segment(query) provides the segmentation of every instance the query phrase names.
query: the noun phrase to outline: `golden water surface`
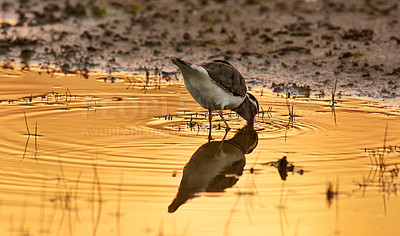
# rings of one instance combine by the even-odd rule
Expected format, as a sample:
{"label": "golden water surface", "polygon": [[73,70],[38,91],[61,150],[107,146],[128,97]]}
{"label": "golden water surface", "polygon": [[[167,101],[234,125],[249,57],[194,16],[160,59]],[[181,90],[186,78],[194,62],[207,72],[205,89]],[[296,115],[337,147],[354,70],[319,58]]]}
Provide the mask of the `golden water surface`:
{"label": "golden water surface", "polygon": [[400,220],[399,176],[400,160],[400,109],[386,106],[378,101],[347,97],[338,98],[338,102],[332,109],[328,98],[286,98],[261,89],[253,89],[252,93],[258,98],[262,111],[256,119],[254,127],[245,126],[245,122],[235,114],[226,112],[225,116],[232,128],[223,143],[224,126],[217,114],[213,118],[212,141],[208,143],[208,114],[193,100],[181,81],[175,77],[147,76],[142,72],[115,75],[93,74],[87,79],[78,75],[68,76],[46,72],[3,70],[0,75],[0,235],[398,235]]}

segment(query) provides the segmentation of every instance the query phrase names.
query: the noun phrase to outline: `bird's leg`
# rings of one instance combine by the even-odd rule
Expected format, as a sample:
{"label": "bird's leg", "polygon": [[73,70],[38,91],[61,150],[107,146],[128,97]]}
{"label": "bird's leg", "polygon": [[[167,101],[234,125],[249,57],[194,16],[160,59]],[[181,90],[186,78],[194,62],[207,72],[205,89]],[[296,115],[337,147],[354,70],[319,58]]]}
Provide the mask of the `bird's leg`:
{"label": "bird's leg", "polygon": [[224,119],[222,111],[223,113],[223,110],[221,109],[219,110],[219,114],[221,118],[225,124],[226,126],[226,131],[229,131],[231,129],[228,124],[226,120]]}
{"label": "bird's leg", "polygon": [[231,128],[229,126],[227,122],[224,118],[223,116],[222,109],[220,109],[219,112],[220,117],[221,117],[224,122],[226,126],[226,131],[224,136],[221,142],[221,148],[222,146],[222,145],[228,133]]}
{"label": "bird's leg", "polygon": [[211,136],[212,124],[212,113],[211,109],[207,110],[209,111],[209,131],[208,142],[210,142],[212,138]]}

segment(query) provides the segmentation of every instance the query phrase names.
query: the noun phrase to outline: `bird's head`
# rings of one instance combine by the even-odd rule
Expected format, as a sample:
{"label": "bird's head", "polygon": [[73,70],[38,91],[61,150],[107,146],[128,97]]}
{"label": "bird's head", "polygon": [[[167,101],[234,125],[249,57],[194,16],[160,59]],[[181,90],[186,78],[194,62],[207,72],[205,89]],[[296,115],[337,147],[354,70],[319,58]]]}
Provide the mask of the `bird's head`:
{"label": "bird's head", "polygon": [[259,110],[259,105],[258,101],[252,94],[248,93],[247,92],[246,97],[242,104],[235,108],[233,110],[237,113],[244,119],[249,123],[252,124],[254,123],[254,119],[257,114]]}

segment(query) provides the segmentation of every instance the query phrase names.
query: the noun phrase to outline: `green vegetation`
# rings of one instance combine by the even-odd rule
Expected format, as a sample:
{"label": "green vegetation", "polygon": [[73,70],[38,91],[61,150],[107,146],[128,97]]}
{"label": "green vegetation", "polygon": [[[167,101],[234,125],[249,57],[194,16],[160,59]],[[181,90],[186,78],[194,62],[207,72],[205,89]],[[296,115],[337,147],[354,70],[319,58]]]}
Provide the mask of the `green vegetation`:
{"label": "green vegetation", "polygon": [[104,18],[107,14],[107,9],[105,7],[93,6],[91,9],[91,11],[93,15],[94,16],[98,18]]}

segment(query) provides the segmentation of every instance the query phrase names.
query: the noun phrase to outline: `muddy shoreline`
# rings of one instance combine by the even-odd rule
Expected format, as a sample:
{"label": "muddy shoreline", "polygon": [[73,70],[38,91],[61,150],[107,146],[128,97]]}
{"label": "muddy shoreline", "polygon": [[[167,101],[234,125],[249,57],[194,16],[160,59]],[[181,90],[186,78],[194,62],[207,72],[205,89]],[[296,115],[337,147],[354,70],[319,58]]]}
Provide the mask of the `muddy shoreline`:
{"label": "muddy shoreline", "polygon": [[160,1],[73,1],[68,2],[27,0],[16,2],[4,0],[1,5],[0,65],[6,69],[17,69],[30,70],[33,64],[45,69],[54,66],[64,73],[80,73],[86,77],[90,77],[90,71],[99,69],[109,73],[135,70],[139,68],[155,68],[166,73],[176,71],[168,57],[176,56],[195,62],[217,59],[228,60],[241,71],[250,86],[262,86],[280,94],[290,90],[291,94],[329,96],[337,79],[337,95],[363,96],[377,98],[398,99],[400,82],[400,11],[397,1],[320,1],[260,1],[254,0],[232,1],[213,1],[209,0],[191,1],[170,0]]}

